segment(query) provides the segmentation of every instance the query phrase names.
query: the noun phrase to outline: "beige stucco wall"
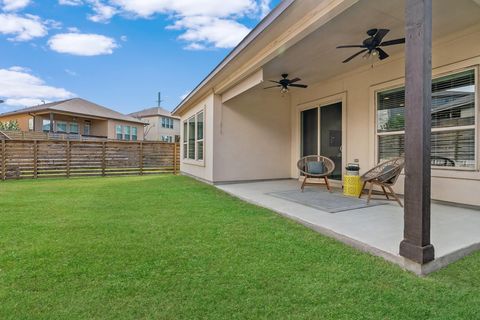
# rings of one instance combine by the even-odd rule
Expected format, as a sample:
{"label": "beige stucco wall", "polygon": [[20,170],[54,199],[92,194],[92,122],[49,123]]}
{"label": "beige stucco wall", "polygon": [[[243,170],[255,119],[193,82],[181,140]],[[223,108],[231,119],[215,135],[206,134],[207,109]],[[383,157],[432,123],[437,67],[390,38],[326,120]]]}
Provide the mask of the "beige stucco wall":
{"label": "beige stucco wall", "polygon": [[260,88],[253,92],[246,92],[220,105],[215,122],[216,124],[214,139],[214,181],[219,182],[243,180],[290,178],[290,156],[291,151],[290,116],[290,95],[281,96],[277,91],[271,92],[266,92]]}

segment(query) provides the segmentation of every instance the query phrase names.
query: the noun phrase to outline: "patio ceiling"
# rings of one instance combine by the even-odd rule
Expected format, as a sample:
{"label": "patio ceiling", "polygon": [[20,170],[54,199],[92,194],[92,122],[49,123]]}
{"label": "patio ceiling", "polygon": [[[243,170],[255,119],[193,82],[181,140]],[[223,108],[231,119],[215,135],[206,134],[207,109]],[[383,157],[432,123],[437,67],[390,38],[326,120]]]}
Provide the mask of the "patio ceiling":
{"label": "patio ceiling", "polygon": [[[298,43],[281,54],[264,66],[264,79],[278,79],[282,73],[288,73],[293,77],[302,77],[302,83],[312,84],[366,65],[370,65],[370,61],[380,62],[377,60],[364,60],[360,56],[346,64],[342,64],[343,60],[359,50],[355,49],[336,49],[336,46],[344,44],[359,44],[367,37],[366,30],[374,28],[387,28],[392,31],[384,38],[388,40],[404,37],[404,0],[371,0],[367,1],[360,1],[340,15],[322,27],[312,33]],[[433,42],[437,40],[478,23],[480,15],[480,1],[472,0],[434,0],[433,5]],[[386,52],[391,56],[403,52],[404,44],[385,48]]]}

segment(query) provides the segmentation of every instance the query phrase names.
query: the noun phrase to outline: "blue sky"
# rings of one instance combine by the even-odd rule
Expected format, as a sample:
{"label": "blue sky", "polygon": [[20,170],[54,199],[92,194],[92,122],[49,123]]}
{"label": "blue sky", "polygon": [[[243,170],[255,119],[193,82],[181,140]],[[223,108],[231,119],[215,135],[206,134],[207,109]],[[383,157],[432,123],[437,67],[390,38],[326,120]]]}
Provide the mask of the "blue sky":
{"label": "blue sky", "polygon": [[0,99],[5,100],[0,106],[0,111],[4,112],[35,104],[78,96],[125,113],[156,105],[156,93],[161,90],[164,101],[162,105],[170,110],[217,65],[251,28],[281,0],[0,0]]}

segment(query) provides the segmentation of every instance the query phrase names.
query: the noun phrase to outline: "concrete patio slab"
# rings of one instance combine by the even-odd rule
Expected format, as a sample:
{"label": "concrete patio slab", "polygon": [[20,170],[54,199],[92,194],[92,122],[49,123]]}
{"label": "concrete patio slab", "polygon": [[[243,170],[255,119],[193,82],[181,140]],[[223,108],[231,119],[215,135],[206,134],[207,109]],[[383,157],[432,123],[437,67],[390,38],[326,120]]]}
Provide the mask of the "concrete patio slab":
{"label": "concrete patio slab", "polygon": [[393,202],[383,205],[334,213],[330,213],[270,195],[269,193],[296,189],[300,186],[298,180],[279,180],[271,181],[216,185],[219,189],[248,202],[270,209],[284,216],[297,221],[325,235],[332,237],[361,250],[374,254],[399,265],[403,268],[420,275],[424,275],[437,270],[463,257],[480,248],[480,211],[471,209],[432,203],[432,219],[431,232],[432,242],[435,248],[435,260],[423,266],[399,256],[399,245],[403,238],[403,209]]}

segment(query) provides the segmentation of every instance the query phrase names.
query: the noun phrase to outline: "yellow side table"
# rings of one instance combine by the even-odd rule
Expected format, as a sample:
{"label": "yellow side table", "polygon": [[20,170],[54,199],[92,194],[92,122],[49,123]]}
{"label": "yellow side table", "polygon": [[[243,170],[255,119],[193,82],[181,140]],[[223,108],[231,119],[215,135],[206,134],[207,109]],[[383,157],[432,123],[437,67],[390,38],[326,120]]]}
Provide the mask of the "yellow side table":
{"label": "yellow side table", "polygon": [[345,196],[347,196],[358,197],[361,191],[362,185],[359,175],[344,175],[343,188],[343,192]]}

